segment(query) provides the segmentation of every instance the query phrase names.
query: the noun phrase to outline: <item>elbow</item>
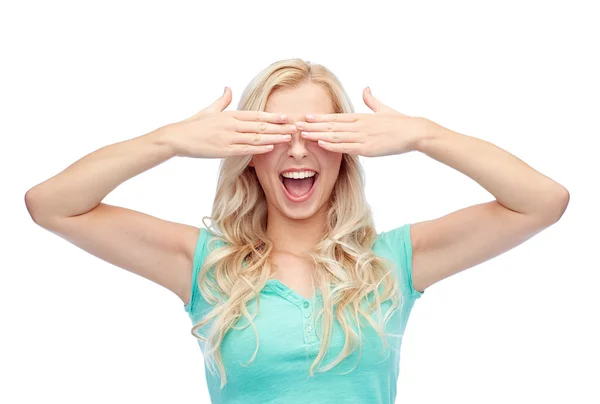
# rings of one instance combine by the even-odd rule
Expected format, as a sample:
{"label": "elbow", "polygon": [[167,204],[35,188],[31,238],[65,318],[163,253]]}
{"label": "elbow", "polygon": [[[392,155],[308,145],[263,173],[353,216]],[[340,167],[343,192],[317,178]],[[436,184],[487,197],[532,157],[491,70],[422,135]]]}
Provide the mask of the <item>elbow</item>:
{"label": "elbow", "polygon": [[24,199],[25,205],[28,212],[33,221],[37,223],[37,212],[34,206],[34,189],[32,188],[26,192]]}
{"label": "elbow", "polygon": [[562,190],[563,190],[561,196],[561,208],[560,213],[557,220],[559,220],[567,209],[570,199],[570,194],[568,190],[564,187],[561,186]]}
{"label": "elbow", "polygon": [[35,187],[26,192],[24,199],[27,211],[34,222],[44,228],[43,224],[45,221],[42,217],[40,210],[40,199],[36,192]]}
{"label": "elbow", "polygon": [[568,190],[560,184],[556,191],[552,193],[551,197],[548,199],[547,206],[545,210],[545,215],[550,223],[553,224],[559,221],[562,217],[568,206],[570,199],[570,194]]}

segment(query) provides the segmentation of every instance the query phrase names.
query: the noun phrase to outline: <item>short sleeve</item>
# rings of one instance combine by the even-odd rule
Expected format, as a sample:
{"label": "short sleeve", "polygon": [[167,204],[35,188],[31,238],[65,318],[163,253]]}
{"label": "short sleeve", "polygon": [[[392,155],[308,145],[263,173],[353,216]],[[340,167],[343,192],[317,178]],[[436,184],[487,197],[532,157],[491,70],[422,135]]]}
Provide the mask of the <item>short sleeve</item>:
{"label": "short sleeve", "polygon": [[198,274],[203,262],[206,243],[208,238],[209,232],[204,228],[200,228],[200,230],[195,249],[192,271],[192,278],[190,300],[187,305],[184,305],[185,311],[191,314],[199,301],[203,299],[198,288]]}
{"label": "short sleeve", "polygon": [[410,232],[410,224],[406,224],[381,234],[381,237],[387,245],[395,261],[399,267],[399,275],[400,281],[404,283],[405,288],[412,297],[419,298],[425,293],[415,290],[412,281],[412,244]]}

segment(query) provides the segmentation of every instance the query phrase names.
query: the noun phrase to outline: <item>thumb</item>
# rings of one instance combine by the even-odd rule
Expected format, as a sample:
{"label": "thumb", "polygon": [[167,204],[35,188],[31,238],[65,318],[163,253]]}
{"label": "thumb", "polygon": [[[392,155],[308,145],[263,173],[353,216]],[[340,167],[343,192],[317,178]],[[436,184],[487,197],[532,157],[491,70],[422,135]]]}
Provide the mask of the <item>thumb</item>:
{"label": "thumb", "polygon": [[195,119],[199,117],[203,114],[207,112],[221,112],[231,103],[232,97],[231,89],[226,86],[223,93],[217,100],[207,107],[203,109],[194,115],[184,120],[186,121],[190,121]]}
{"label": "thumb", "polygon": [[205,109],[214,112],[220,112],[224,110],[231,102],[232,98],[232,93],[230,88],[226,86],[222,95],[212,104],[208,107]]}
{"label": "thumb", "polygon": [[393,109],[387,106],[374,97],[371,92],[370,87],[366,87],[363,92],[363,99],[365,103],[369,108],[375,112],[395,112]]}

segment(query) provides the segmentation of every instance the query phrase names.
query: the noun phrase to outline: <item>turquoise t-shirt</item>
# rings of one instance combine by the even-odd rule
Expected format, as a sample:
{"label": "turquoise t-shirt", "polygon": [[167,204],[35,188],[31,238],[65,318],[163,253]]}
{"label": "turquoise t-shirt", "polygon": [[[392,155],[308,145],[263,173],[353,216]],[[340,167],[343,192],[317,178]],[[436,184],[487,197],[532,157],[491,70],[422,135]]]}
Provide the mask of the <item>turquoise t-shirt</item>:
{"label": "turquoise t-shirt", "polygon": [[[358,364],[359,348],[333,368],[325,372],[316,371],[334,361],[342,350],[344,343],[344,334],[338,322],[334,323],[328,353],[315,371],[314,376],[309,376],[308,371],[320,348],[320,343],[314,321],[314,316],[320,308],[320,292],[310,300],[295,292],[280,281],[271,278],[260,293],[260,311],[254,320],[260,343],[256,358],[247,366],[256,348],[256,337],[252,326],[244,327],[249,321],[242,317],[236,325],[240,330],[230,329],[221,342],[221,353],[228,383],[220,390],[220,374],[211,374],[205,363],[206,380],[212,403],[218,404],[315,403],[346,403],[391,404],[395,402],[400,359],[401,338],[387,337],[392,349],[388,347],[384,352],[381,338],[373,328],[361,318],[361,329],[363,333],[363,345]],[[424,294],[413,288],[411,275],[412,251],[410,236],[410,223],[392,230],[378,234],[373,250],[376,255],[389,259],[395,265],[400,283],[399,287],[404,297],[402,307],[395,312],[387,324],[386,333],[403,335],[414,302]],[[197,286],[198,271],[209,252],[207,242],[211,233],[201,227],[194,257],[191,300],[184,308],[195,325],[211,308],[202,296]],[[256,298],[247,303],[250,314],[256,311]],[[382,304],[382,315],[391,306],[389,301]],[[204,343],[198,340],[202,351]],[[217,242],[215,247],[219,247],[221,242]],[[206,336],[205,330],[199,331]]]}

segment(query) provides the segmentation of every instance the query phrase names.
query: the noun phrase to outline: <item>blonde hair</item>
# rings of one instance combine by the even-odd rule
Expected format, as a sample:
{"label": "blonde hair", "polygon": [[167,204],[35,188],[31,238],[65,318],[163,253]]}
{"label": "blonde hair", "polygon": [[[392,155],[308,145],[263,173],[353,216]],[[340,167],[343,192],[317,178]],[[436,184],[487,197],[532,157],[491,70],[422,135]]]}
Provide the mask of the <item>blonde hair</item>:
{"label": "blonde hair", "polygon": [[[355,350],[358,342],[362,352],[362,338],[359,315],[363,316],[377,331],[386,346],[385,327],[393,312],[399,308],[402,297],[390,262],[375,255],[371,248],[377,237],[370,208],[364,194],[364,173],[357,156],[343,154],[339,175],[331,195],[324,225],[325,235],[309,255],[315,264],[314,281],[323,301],[323,307],[315,318],[322,318],[321,348],[308,373],[313,377],[315,369],[323,360],[327,351],[335,316],[346,336],[343,350],[334,362],[319,370],[324,372],[334,367]],[[224,241],[224,245],[211,251],[203,263],[198,276],[198,285],[204,299],[214,307],[192,329],[192,334],[207,345],[204,356],[211,371],[217,366],[221,375],[221,389],[225,386],[227,379],[220,352],[220,345],[227,331],[235,326],[241,316],[245,317],[256,333],[256,349],[249,363],[255,359],[259,346],[258,334],[252,320],[260,308],[259,294],[272,274],[271,253],[274,245],[266,234],[267,212],[266,198],[253,167],[248,166],[252,155],[226,157],[221,163],[217,188],[211,216],[211,225],[206,227],[213,237],[209,243]],[[323,66],[298,59],[277,61],[264,69],[252,80],[243,93],[237,109],[242,110],[264,111],[269,95],[278,88],[292,88],[308,81],[321,85],[331,97],[336,113],[353,113],[353,107],[341,84],[334,74]],[[257,311],[252,317],[245,306],[252,298],[257,298]],[[198,335],[197,330],[214,321],[207,336]],[[389,310],[381,317],[381,302],[392,301]],[[370,296],[374,297],[366,312],[360,304]],[[377,309],[379,322],[373,321],[370,314]],[[351,319],[357,327],[357,332],[350,326]]]}

